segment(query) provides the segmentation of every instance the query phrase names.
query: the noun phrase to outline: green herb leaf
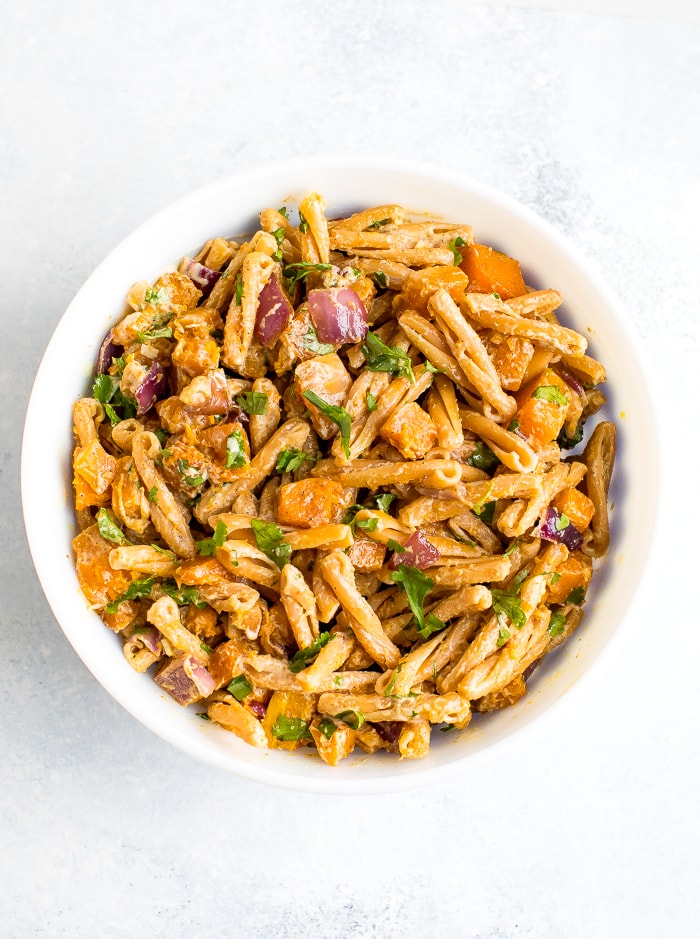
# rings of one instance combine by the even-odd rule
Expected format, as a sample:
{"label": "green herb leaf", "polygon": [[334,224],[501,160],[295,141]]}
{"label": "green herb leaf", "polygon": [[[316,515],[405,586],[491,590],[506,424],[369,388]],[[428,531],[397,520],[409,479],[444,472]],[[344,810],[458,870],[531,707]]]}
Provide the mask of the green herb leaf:
{"label": "green herb leaf", "polygon": [[334,715],[335,719],[342,721],[355,730],[357,730],[365,724],[365,717],[361,712],[354,710],[346,710]]}
{"label": "green herb leaf", "polygon": [[302,340],[302,345],[304,349],[316,355],[326,355],[335,352],[335,346],[328,343],[321,343],[318,338],[316,331],[313,325],[309,323],[307,330]]}
{"label": "green herb leaf", "polygon": [[444,373],[444,369],[439,368],[435,366],[428,360],[426,360],[425,365],[425,370],[435,374],[439,374]]}
{"label": "green herb leaf", "polygon": [[279,214],[283,216],[284,218],[288,218],[288,211],[287,207],[283,205],[277,210]]}
{"label": "green herb leaf", "polygon": [[235,286],[235,302],[237,306],[241,306],[243,297],[243,284],[241,275],[239,274],[236,281]]}
{"label": "green herb leaf", "polygon": [[172,338],[173,334],[172,328],[169,326],[165,326],[159,328],[155,327],[145,332],[138,332],[137,337],[141,343],[145,343],[162,338]]}
{"label": "green herb leaf", "polygon": [[313,739],[307,723],[299,717],[290,718],[283,714],[280,714],[275,721],[271,729],[272,736],[283,741],[300,741],[306,739]]}
{"label": "green herb leaf", "polygon": [[494,513],[496,504],[495,500],[478,506],[474,506],[473,510],[479,519],[487,524],[492,524],[494,519]]}
{"label": "green herb leaf", "polygon": [[351,415],[342,407],[332,405],[325,401],[313,391],[309,390],[303,392],[303,397],[318,408],[321,412],[337,425],[340,431],[342,447],[346,457],[350,458],[349,442],[351,430]]}
{"label": "green herb leaf", "polygon": [[161,586],[165,594],[175,601],[180,606],[193,605],[199,609],[206,609],[207,603],[200,600],[196,587],[192,586],[184,586],[178,587],[177,583],[172,579],[168,579],[163,582]]}
{"label": "green herb leaf", "polygon": [[278,245],[281,245],[285,237],[285,228],[281,227],[271,232],[271,233],[275,239]]}
{"label": "green herb leaf", "polygon": [[467,460],[468,464],[474,467],[487,472],[491,472],[499,465],[500,461],[493,452],[482,440],[477,442],[474,450],[471,455]]}
{"label": "green herb leaf", "polygon": [[287,448],[280,452],[276,464],[275,469],[277,473],[288,472],[294,472],[302,467],[305,461],[312,461],[313,459],[310,455],[294,447]]}
{"label": "green herb leaf", "polygon": [[289,666],[289,670],[295,674],[300,672],[307,667],[311,659],[315,658],[322,648],[330,641],[331,637],[330,632],[322,632],[314,641],[311,645],[296,652],[290,661]]}
{"label": "green herb leaf", "polygon": [[367,408],[370,413],[376,411],[378,406],[376,397],[372,393],[368,391],[366,394],[366,400]]}
{"label": "green herb leaf", "polygon": [[235,399],[239,406],[249,415],[261,415],[266,413],[268,408],[268,395],[262,392],[249,391],[237,395]]}
{"label": "green herb leaf", "polygon": [[560,635],[564,632],[566,616],[560,612],[556,612],[551,615],[550,621],[548,627],[548,633],[552,638]]}
{"label": "green herb leaf", "polygon": [[305,262],[296,262],[284,267],[283,274],[286,283],[285,285],[288,292],[291,292],[298,282],[302,281],[311,273],[316,271],[319,272],[332,269],[332,264]]}
{"label": "green herb leaf", "polygon": [[518,420],[514,418],[515,419],[511,420],[507,426],[507,431],[514,433],[518,431],[520,424]]}
{"label": "green herb leaf", "polygon": [[406,548],[402,545],[393,539],[389,537],[386,547],[390,550],[400,553],[406,553]]}
{"label": "green herb leaf", "polygon": [[228,436],[226,446],[226,468],[238,469],[246,465],[247,461],[245,442],[242,431],[237,429]]}
{"label": "green herb leaf", "polygon": [[325,717],[320,720],[318,727],[319,731],[325,736],[329,741],[337,729],[337,725],[329,718]]}
{"label": "green herb leaf", "polygon": [[457,237],[448,243],[448,248],[452,251],[454,259],[454,264],[458,267],[462,262],[462,257],[461,253],[458,249],[461,247],[466,246],[466,241],[460,236]]}
{"label": "green herb leaf", "polygon": [[131,583],[125,592],[118,597],[113,601],[107,604],[105,608],[107,614],[112,614],[116,613],[121,603],[128,600],[135,600],[142,599],[149,596],[154,584],[154,576],[148,578],[136,580]]}
{"label": "green herb leaf", "polygon": [[382,494],[373,495],[372,500],[378,509],[386,513],[389,511],[389,508],[393,501],[397,498],[395,494],[391,493],[380,493]]}
{"label": "green herb leaf", "polygon": [[391,223],[391,218],[387,218],[373,221],[365,230],[368,231],[372,229],[378,230],[383,227]]}
{"label": "green herb leaf", "polygon": [[116,374],[120,379],[126,366],[126,361],[125,357],[113,357],[112,362],[116,370]]}
{"label": "green herb leaf", "polygon": [[427,629],[426,621],[423,610],[425,597],[436,584],[433,580],[416,567],[401,563],[398,570],[391,573],[391,580],[395,583],[401,584],[418,627],[419,631]]}
{"label": "green herb leaf", "polygon": [[99,533],[103,538],[116,544],[129,544],[130,542],[105,508],[100,508],[97,514],[96,519]]}
{"label": "green herb leaf", "polygon": [[217,521],[216,527],[213,536],[210,538],[200,540],[195,542],[198,553],[202,556],[215,556],[217,548],[223,546],[226,539],[227,531],[226,524],[222,521]]}
{"label": "green herb leaf", "polygon": [[565,600],[565,604],[571,604],[579,606],[584,602],[586,589],[582,586],[578,586],[572,590]]}
{"label": "green herb leaf", "polygon": [[244,700],[252,691],[252,686],[245,676],[242,674],[237,675],[227,687],[227,691],[233,695],[239,702]]}
{"label": "green herb leaf", "polygon": [[292,550],[291,545],[284,540],[284,534],[279,526],[273,522],[266,522],[256,518],[251,518],[251,525],[258,548],[281,569],[290,561]]}
{"label": "green herb leaf", "polygon": [[161,447],[163,447],[169,435],[167,431],[161,428],[160,428],[155,431],[155,434],[159,441]]}
{"label": "green herb leaf", "polygon": [[570,525],[570,520],[566,514],[562,513],[558,513],[555,522],[555,531],[562,531]]}
{"label": "green herb leaf", "polygon": [[168,290],[163,287],[159,288],[151,287],[145,292],[144,297],[145,302],[151,305],[157,306],[170,300],[170,296]]}
{"label": "green herb leaf", "polygon": [[500,627],[497,642],[497,648],[501,648],[510,637],[511,635],[510,631],[504,627]]}
{"label": "green herb leaf", "polygon": [[499,624],[503,629],[506,617],[516,628],[520,629],[526,623],[527,618],[521,606],[522,602],[518,590],[512,591],[501,590],[494,588],[491,590],[492,598],[492,608],[498,619]]}
{"label": "green herb leaf", "polygon": [[521,541],[520,539],[516,538],[508,547],[503,553],[504,556],[507,557],[511,555],[517,548],[520,545]]}
{"label": "green herb leaf", "polygon": [[428,639],[431,635],[444,629],[445,629],[447,624],[441,620],[434,614],[430,613],[425,619],[425,625],[417,629],[418,634],[424,639]]}
{"label": "green herb leaf", "polygon": [[301,212],[299,212],[299,229],[301,233],[305,233],[308,231],[309,227],[308,223],[305,218]]}
{"label": "green herb leaf", "polygon": [[388,281],[386,273],[383,271],[377,271],[373,273],[373,278],[377,286],[381,289],[386,289],[388,285]]}
{"label": "green herb leaf", "polygon": [[369,332],[362,347],[367,363],[367,367],[372,371],[386,372],[390,374],[401,375],[408,377],[412,383],[415,379],[410,358],[407,354],[396,347],[391,347],[384,343],[375,333]]}
{"label": "green herb leaf", "polygon": [[572,449],[580,443],[584,435],[584,424],[581,420],[577,425],[573,435],[568,437],[563,427],[557,438],[557,444],[562,449]]}
{"label": "green herb leaf", "polygon": [[148,497],[149,501],[156,505],[158,504],[158,489],[155,485],[148,491]]}
{"label": "green herb leaf", "polygon": [[175,553],[167,549],[165,549],[154,543],[153,542],[150,546],[159,553],[172,560],[176,559]]}
{"label": "green herb leaf", "polygon": [[205,482],[205,477],[199,473],[197,469],[191,466],[187,460],[183,459],[178,459],[176,465],[177,471],[187,486],[195,488],[201,485]]}
{"label": "green herb leaf", "polygon": [[211,721],[211,719],[208,714],[209,713],[203,712],[197,712],[197,716],[201,719],[205,721]]}
{"label": "green herb leaf", "polygon": [[111,401],[117,388],[119,387],[119,379],[115,376],[104,373],[96,376],[92,390],[92,397],[101,403],[105,404]]}
{"label": "green herb leaf", "polygon": [[451,731],[455,729],[455,725],[453,724],[446,724],[446,725],[440,728],[440,732],[446,733]]}
{"label": "green herb leaf", "polygon": [[564,407],[568,406],[568,398],[564,395],[559,387],[555,385],[543,385],[535,389],[531,396],[533,398],[547,401],[558,405]]}
{"label": "green herb leaf", "polygon": [[562,575],[557,572],[553,572],[551,576],[550,581],[550,585],[554,585],[555,584],[560,580]]}
{"label": "green herb leaf", "polygon": [[355,522],[355,526],[361,530],[367,532],[373,532],[377,529],[379,521],[376,517],[368,518],[369,519],[357,520]]}

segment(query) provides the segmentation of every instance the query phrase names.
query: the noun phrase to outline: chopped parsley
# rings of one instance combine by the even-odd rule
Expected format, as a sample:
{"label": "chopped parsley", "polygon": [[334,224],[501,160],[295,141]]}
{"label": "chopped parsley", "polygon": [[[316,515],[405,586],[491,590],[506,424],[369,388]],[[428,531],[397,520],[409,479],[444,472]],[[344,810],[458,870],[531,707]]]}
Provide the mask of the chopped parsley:
{"label": "chopped parsley", "polygon": [[370,413],[376,411],[378,406],[376,398],[371,392],[367,391],[366,396],[366,402],[367,408]]}
{"label": "chopped parsley", "polygon": [[252,686],[245,676],[240,674],[231,681],[226,690],[232,694],[239,702],[244,700],[252,691]]}
{"label": "chopped parsley", "polygon": [[290,718],[283,714],[280,714],[275,721],[271,729],[272,736],[281,741],[294,742],[312,738],[308,725],[303,719],[295,717]]}
{"label": "chopped parsley", "polygon": [[309,323],[307,330],[302,340],[302,345],[304,349],[316,355],[325,355],[335,352],[335,347],[333,344],[320,342],[316,331],[313,325]]}
{"label": "chopped parsley", "polygon": [[517,537],[508,547],[503,553],[504,557],[508,557],[518,548],[521,542]]}
{"label": "chopped parsley", "polygon": [[563,428],[557,438],[557,444],[562,449],[572,449],[580,443],[584,435],[584,425],[582,421],[577,424],[574,433],[570,437]]}
{"label": "chopped parsley", "polygon": [[475,514],[479,519],[487,524],[492,524],[494,519],[494,514],[496,503],[494,500],[486,503],[481,503],[477,506],[472,507]]}
{"label": "chopped parsley", "polygon": [[148,491],[148,500],[157,506],[158,503],[158,489],[155,485]]}
{"label": "chopped parsley", "polygon": [[372,517],[372,518],[360,520],[355,520],[355,526],[361,530],[367,532],[373,532],[377,529],[379,521],[376,517]]}
{"label": "chopped parsley", "polygon": [[236,402],[241,408],[245,412],[250,415],[261,415],[266,413],[268,408],[268,395],[262,392],[249,391],[240,394],[235,398]]}
{"label": "chopped parsley", "polygon": [[286,219],[288,219],[288,211],[287,207],[283,205],[277,210],[279,214],[283,216]]}
{"label": "chopped parsley", "polygon": [[561,531],[568,527],[571,523],[569,518],[563,512],[557,515],[555,522],[555,527],[556,531]]}
{"label": "chopped parsley", "polygon": [[231,469],[239,469],[246,465],[247,461],[245,442],[242,431],[236,428],[228,437],[226,444],[226,468]]}
{"label": "chopped parsley", "polygon": [[491,472],[499,465],[500,461],[490,448],[484,442],[480,440],[476,445],[474,450],[467,460],[468,464],[476,468],[487,472]]}
{"label": "chopped parsley", "polygon": [[378,230],[387,225],[391,223],[391,218],[386,218],[382,219],[376,220],[371,223],[366,230],[367,232],[371,229]]}
{"label": "chopped parsley", "polygon": [[388,549],[398,553],[406,553],[407,549],[403,545],[391,538],[389,538],[386,546]]}
{"label": "chopped parsley", "polygon": [[169,326],[156,326],[145,332],[138,332],[137,337],[141,343],[145,343],[162,338],[172,338],[173,334],[172,328]]}
{"label": "chopped parsley", "polygon": [[[92,396],[103,405],[106,414],[113,426],[125,419],[135,417],[137,408],[136,404],[121,391],[119,377],[106,374],[101,374],[95,377],[92,390]],[[119,417],[114,408],[122,408],[124,417]]]}
{"label": "chopped parsley", "polygon": [[387,513],[392,502],[396,499],[396,495],[392,493],[380,493],[372,496],[372,499],[378,509],[386,513]]}
{"label": "chopped parsley", "polygon": [[216,527],[213,536],[210,538],[200,540],[195,542],[198,553],[202,556],[215,556],[217,547],[222,547],[226,539],[227,531],[226,524],[222,521],[217,521]]}
{"label": "chopped parsley", "polygon": [[149,596],[154,584],[154,577],[152,577],[132,581],[127,590],[113,601],[107,604],[105,608],[107,614],[112,614],[116,613],[121,603],[125,601],[142,599]]}
{"label": "chopped parsley", "polygon": [[314,459],[310,455],[292,446],[281,451],[278,457],[275,467],[276,472],[280,473],[285,472],[294,472],[302,467],[305,461]]}
{"label": "chopped parsley", "polygon": [[558,405],[564,407],[568,406],[568,398],[564,395],[559,387],[555,385],[543,385],[535,389],[531,396],[533,398],[547,401]]}
{"label": "chopped parsley", "polygon": [[290,661],[289,666],[289,670],[295,674],[300,672],[307,667],[311,659],[315,658],[322,648],[330,641],[331,637],[330,632],[322,632],[314,641],[311,645],[296,652]]}
{"label": "chopped parsley", "polygon": [[497,648],[501,648],[510,637],[511,635],[510,631],[504,627],[500,627],[497,642]]}
{"label": "chopped parsley", "polygon": [[243,297],[243,284],[241,275],[239,274],[236,281],[235,286],[235,302],[237,306],[241,306]]}
{"label": "chopped parsley", "polygon": [[585,587],[579,586],[572,590],[565,600],[565,604],[571,604],[579,606],[584,602],[585,594]]}
{"label": "chopped parsley", "polygon": [[165,443],[169,435],[167,431],[161,428],[160,428],[155,431],[155,434],[158,439],[162,448]]}
{"label": "chopped parsley", "polygon": [[258,548],[281,569],[290,561],[292,550],[291,545],[284,538],[284,534],[277,524],[273,522],[266,522],[256,518],[251,518],[251,525]]}
{"label": "chopped parsley", "polygon": [[514,418],[509,423],[507,426],[507,431],[515,433],[519,430],[520,424],[518,420]]}
{"label": "chopped parsley", "polygon": [[320,720],[318,727],[319,731],[325,736],[327,740],[330,740],[338,728],[336,724],[329,717],[325,717]]}
{"label": "chopped parsley", "polygon": [[191,488],[195,488],[201,485],[205,482],[205,476],[199,473],[196,467],[192,467],[186,459],[177,459],[177,471],[187,486]]}
{"label": "chopped parsley", "polygon": [[377,286],[381,289],[386,289],[388,285],[387,274],[383,271],[377,271],[373,273],[373,278]]}
{"label": "chopped parsley", "polygon": [[338,720],[341,720],[353,729],[358,730],[365,722],[365,717],[360,711],[352,710],[345,710],[333,716]]}
{"label": "chopped parsley", "polygon": [[299,229],[301,233],[305,233],[310,229],[307,221],[301,212],[299,212]]}
{"label": "chopped parsley", "polygon": [[426,575],[416,567],[400,563],[398,571],[394,571],[391,575],[392,581],[402,586],[417,626],[417,633],[426,640],[432,634],[445,628],[446,624],[433,614],[429,614],[426,618],[423,610],[425,597],[435,585],[434,580]]}
{"label": "chopped parsley", "polygon": [[492,599],[492,608],[497,617],[498,623],[501,631],[505,630],[505,622],[507,618],[512,625],[519,629],[527,622],[526,614],[522,609],[520,594],[521,587],[524,580],[528,575],[528,569],[524,568],[515,578],[512,587],[508,590],[500,590],[493,587],[491,591]]}
{"label": "chopped parsley", "polygon": [[276,241],[278,245],[281,245],[284,240],[285,236],[285,230],[282,226],[271,232]]}
{"label": "chopped parsley", "polygon": [[116,544],[129,544],[128,540],[121,529],[115,522],[106,509],[100,508],[97,514],[96,519],[99,533],[103,538]]}
{"label": "chopped parsley", "polygon": [[386,344],[374,333],[368,331],[362,350],[366,358],[367,366],[371,371],[381,372],[408,377],[412,383],[415,379],[410,358],[406,353],[396,347],[391,347]]}
{"label": "chopped parsley", "polygon": [[435,366],[428,360],[425,361],[424,367],[426,371],[432,373],[436,374],[440,374],[444,373],[444,369]]}
{"label": "chopped parsley", "polygon": [[165,594],[175,601],[178,606],[194,605],[198,609],[203,609],[207,607],[207,603],[200,599],[196,587],[192,586],[184,586],[178,587],[177,583],[172,579],[168,579],[161,584],[162,588]]}
{"label": "chopped parsley", "polygon": [[167,549],[165,549],[154,543],[149,546],[159,553],[171,560],[177,559],[175,553]]}
{"label": "chopped parsley", "polygon": [[554,612],[551,616],[548,628],[548,634],[554,638],[564,633],[566,616],[561,612]]}
{"label": "chopped parsley", "polygon": [[321,397],[311,390],[303,391],[303,397],[318,408],[322,413],[338,426],[341,436],[341,442],[344,454],[348,459],[350,456],[349,442],[351,430],[351,415],[342,407],[336,406],[324,401]]}
{"label": "chopped parsley", "polygon": [[310,273],[324,271],[333,269],[331,264],[305,262],[298,262],[285,266],[283,272],[283,276],[286,282],[285,286],[290,293],[297,283],[305,279]]}
{"label": "chopped parsley", "polygon": [[168,301],[170,297],[168,290],[163,287],[160,288],[152,287],[145,292],[144,297],[145,302],[151,305],[157,306]]}
{"label": "chopped parsley", "polygon": [[457,267],[461,264],[463,259],[459,248],[466,246],[466,241],[460,236],[459,236],[449,242],[448,247],[452,251],[454,259],[454,263]]}

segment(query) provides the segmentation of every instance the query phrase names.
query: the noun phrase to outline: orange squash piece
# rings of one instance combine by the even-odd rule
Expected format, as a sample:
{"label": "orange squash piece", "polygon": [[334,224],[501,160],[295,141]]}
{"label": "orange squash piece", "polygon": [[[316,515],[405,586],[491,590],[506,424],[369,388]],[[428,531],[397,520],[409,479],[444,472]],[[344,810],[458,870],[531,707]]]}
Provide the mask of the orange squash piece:
{"label": "orange squash piece", "polygon": [[304,528],[313,528],[328,524],[340,522],[346,510],[352,502],[352,493],[338,482],[330,479],[309,477],[302,480],[282,485],[277,493],[277,516],[280,524]]}
{"label": "orange squash piece", "polygon": [[561,576],[549,588],[548,603],[555,604],[564,604],[571,591],[580,586],[587,587],[591,580],[592,568],[591,561],[579,552],[571,555],[557,567],[557,573]]}
{"label": "orange squash piece", "polygon": [[460,248],[463,262],[459,265],[469,278],[469,291],[480,293],[498,293],[503,301],[514,297],[521,296],[527,292],[518,261],[505,255],[486,245],[474,244]]}
{"label": "orange squash piece", "polygon": [[548,368],[524,387],[515,398],[519,407],[516,417],[519,432],[524,436],[534,449],[539,450],[556,439],[565,421],[569,402],[569,386],[552,369]]}
{"label": "orange squash piece", "polygon": [[268,739],[268,747],[293,750],[313,741],[310,736],[298,741],[284,741],[273,735],[272,730],[281,714],[290,719],[299,718],[309,725],[315,709],[313,697],[296,692],[290,692],[276,691],[271,698],[262,725]]}
{"label": "orange squash piece", "polygon": [[423,458],[428,451],[437,445],[438,437],[436,425],[430,416],[415,402],[410,402],[399,407],[384,424],[380,431],[380,436],[393,446],[407,459],[414,460]]}
{"label": "orange squash piece", "polygon": [[569,487],[560,492],[552,501],[552,506],[568,517],[572,524],[581,532],[589,526],[594,514],[594,505],[590,498],[578,489]]}

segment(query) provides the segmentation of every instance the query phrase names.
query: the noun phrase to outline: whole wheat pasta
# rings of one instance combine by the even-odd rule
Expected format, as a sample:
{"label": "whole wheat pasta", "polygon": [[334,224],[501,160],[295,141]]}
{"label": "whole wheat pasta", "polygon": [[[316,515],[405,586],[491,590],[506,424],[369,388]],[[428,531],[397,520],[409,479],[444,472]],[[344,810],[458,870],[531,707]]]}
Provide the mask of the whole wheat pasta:
{"label": "whole wheat pasta", "polygon": [[580,621],[593,563],[609,545],[608,493],[615,449],[615,427],[605,421],[588,434],[592,417],[604,406],[605,367],[586,352],[585,336],[560,324],[555,313],[564,298],[554,289],[528,291],[516,261],[475,242],[471,226],[413,213],[389,203],[329,221],[323,195],[312,191],[293,207],[262,207],[259,230],[233,240],[220,233],[155,281],[135,284],[127,298],[129,310],[103,342],[91,393],[75,402],[73,469],[78,536],[74,540],[77,576],[89,604],[124,641],[124,657],[137,672],[150,670],[164,693],[254,746],[291,750],[309,746],[331,767],[358,748],[413,759],[428,754],[433,723],[468,727],[472,713],[514,705],[525,692],[532,665],[567,640]]}

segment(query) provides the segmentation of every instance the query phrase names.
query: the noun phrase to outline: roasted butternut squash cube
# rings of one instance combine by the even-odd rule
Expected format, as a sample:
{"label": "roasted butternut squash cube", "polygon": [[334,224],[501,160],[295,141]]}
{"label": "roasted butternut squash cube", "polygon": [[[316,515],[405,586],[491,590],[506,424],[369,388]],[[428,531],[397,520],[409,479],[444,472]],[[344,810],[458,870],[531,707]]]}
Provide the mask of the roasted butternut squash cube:
{"label": "roasted butternut squash cube", "polygon": [[575,552],[559,565],[556,572],[559,576],[555,583],[550,585],[547,600],[551,604],[564,604],[571,591],[578,587],[587,588],[592,576],[592,562],[580,552]]}
{"label": "roasted butternut squash cube", "polygon": [[582,533],[589,526],[595,511],[593,503],[589,497],[578,489],[569,486],[555,496],[551,504],[561,513],[567,516],[573,525]]}
{"label": "roasted butternut squash cube", "polygon": [[308,477],[308,478],[280,486],[277,495],[277,517],[280,524],[303,528],[313,528],[328,524],[340,522],[353,499],[353,493],[336,481],[323,478]]}
{"label": "roasted butternut squash cube", "polygon": [[[109,554],[114,545],[102,538],[96,524],[86,529],[74,538],[72,544],[76,560],[76,571],[82,591],[91,606],[101,609],[124,593],[132,582],[128,572],[113,570],[109,563]],[[132,621],[138,609],[130,600],[120,604],[116,613],[102,616],[111,629],[118,631]]]}
{"label": "roasted butternut squash cube", "polygon": [[302,693],[277,691],[271,697],[265,717],[262,722],[270,747],[293,750],[311,742],[312,738],[309,728],[315,709],[313,697]]}
{"label": "roasted butternut squash cube", "polygon": [[397,314],[407,310],[413,310],[422,314],[426,313],[430,297],[438,290],[444,288],[456,302],[463,297],[469,286],[469,279],[460,267],[441,265],[410,272],[406,278],[402,291],[395,299],[394,309]]}
{"label": "roasted butternut squash cube", "polygon": [[383,566],[386,553],[386,549],[384,545],[363,537],[361,538],[356,536],[355,540],[348,550],[347,553],[356,571],[363,573],[368,573],[379,569]]}
{"label": "roasted butternut squash cube", "polygon": [[565,421],[569,404],[570,389],[564,380],[550,368],[547,368],[520,391],[517,396],[518,410],[516,417],[518,431],[524,436],[534,449],[538,450],[556,439]]}
{"label": "roasted butternut squash cube", "polygon": [[76,447],[73,456],[73,464],[75,474],[82,477],[97,495],[101,495],[107,491],[111,485],[116,467],[116,459],[106,452],[98,440],[94,439],[84,447]]}
{"label": "roasted butternut squash cube", "polygon": [[312,723],[310,729],[320,757],[325,762],[329,765],[334,766],[341,760],[347,757],[355,747],[356,739],[356,734],[353,729],[343,724],[337,724],[329,738],[321,727],[327,732],[331,730],[330,724],[335,723],[326,718],[324,722],[317,720]]}
{"label": "roasted butternut squash cube", "polygon": [[502,301],[526,294],[526,288],[518,261],[505,255],[486,245],[472,244],[460,249],[462,256],[460,267],[469,277],[469,291],[481,293],[498,293]]}
{"label": "roasted butternut squash cube", "polygon": [[399,407],[380,430],[380,436],[393,446],[407,459],[414,460],[423,458],[428,451],[437,445],[438,440],[437,429],[431,417],[415,402],[410,402]]}
{"label": "roasted butternut squash cube", "polygon": [[503,388],[508,391],[517,391],[521,386],[534,352],[534,345],[528,340],[521,337],[494,334],[489,343],[489,350]]}

